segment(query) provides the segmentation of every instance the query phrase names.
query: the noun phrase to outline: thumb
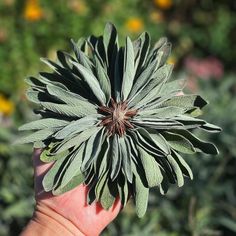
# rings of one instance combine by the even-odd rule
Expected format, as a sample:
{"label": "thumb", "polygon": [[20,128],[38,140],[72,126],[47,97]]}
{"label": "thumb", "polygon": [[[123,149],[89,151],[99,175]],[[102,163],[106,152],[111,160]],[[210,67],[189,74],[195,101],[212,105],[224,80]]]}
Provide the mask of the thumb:
{"label": "thumb", "polygon": [[42,152],[42,149],[34,149],[33,155],[32,157],[33,161],[34,173],[34,180],[35,196],[37,200],[41,194],[45,193],[44,189],[43,188],[42,182],[43,178],[47,172],[51,167],[53,164],[53,162],[49,163],[45,163],[40,160],[40,156]]}

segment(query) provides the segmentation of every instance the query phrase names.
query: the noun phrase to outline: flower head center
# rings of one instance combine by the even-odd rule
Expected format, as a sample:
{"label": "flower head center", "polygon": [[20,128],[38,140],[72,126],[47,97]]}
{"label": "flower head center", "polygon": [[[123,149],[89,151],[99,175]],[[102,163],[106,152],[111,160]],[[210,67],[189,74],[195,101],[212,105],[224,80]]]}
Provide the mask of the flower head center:
{"label": "flower head center", "polygon": [[100,106],[99,108],[100,114],[101,112],[104,116],[99,124],[106,127],[108,131],[108,136],[112,135],[116,133],[120,135],[118,136],[122,136],[124,135],[127,128],[134,128],[134,127],[130,121],[130,120],[133,116],[137,114],[137,110],[133,109],[129,109],[128,106],[127,101],[121,102],[116,102],[111,97],[111,102],[110,106]]}

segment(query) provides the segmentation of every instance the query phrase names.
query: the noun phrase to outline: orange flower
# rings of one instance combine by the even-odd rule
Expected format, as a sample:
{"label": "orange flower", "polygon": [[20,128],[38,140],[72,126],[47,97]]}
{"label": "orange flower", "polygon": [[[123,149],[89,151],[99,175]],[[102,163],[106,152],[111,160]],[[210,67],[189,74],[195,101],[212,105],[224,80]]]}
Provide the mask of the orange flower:
{"label": "orange flower", "polygon": [[42,9],[39,4],[38,0],[26,0],[26,2],[24,12],[24,18],[29,21],[35,21],[39,20],[43,17],[43,13]]}
{"label": "orange flower", "polygon": [[0,114],[3,114],[4,116],[8,116],[12,114],[14,110],[14,105],[11,101],[7,99],[2,95],[0,93]]}
{"label": "orange flower", "polygon": [[142,19],[135,17],[137,18],[131,18],[128,20],[127,21],[125,25],[128,31],[132,32],[133,33],[140,33],[138,32],[142,31],[143,27],[144,27],[144,23],[143,23]]}
{"label": "orange flower", "polygon": [[160,8],[164,10],[166,10],[172,7],[173,3],[172,0],[154,0],[155,5]]}

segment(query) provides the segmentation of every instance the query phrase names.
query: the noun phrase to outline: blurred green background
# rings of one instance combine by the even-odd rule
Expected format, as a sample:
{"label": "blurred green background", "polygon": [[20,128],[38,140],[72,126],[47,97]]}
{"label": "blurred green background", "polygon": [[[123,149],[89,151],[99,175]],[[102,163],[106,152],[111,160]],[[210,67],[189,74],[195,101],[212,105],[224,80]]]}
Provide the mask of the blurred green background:
{"label": "blurred green background", "polygon": [[162,196],[154,189],[151,194],[148,212],[144,218],[138,220],[131,202],[113,223],[103,232],[103,236],[156,236],[218,236],[223,235],[227,236],[236,235],[236,147],[235,143],[236,131],[236,72],[235,68],[236,54],[236,0],[230,0],[118,0],[59,0],[55,1],[43,0],[0,0],[0,236],[14,236],[18,234],[32,215],[34,203],[33,196],[33,174],[31,162],[32,147],[27,145],[19,147],[14,147],[9,144],[18,136],[17,127],[33,118],[32,105],[26,102],[24,78],[30,75],[37,75],[38,71],[44,69],[38,58],[43,57],[55,58],[57,48],[70,51],[68,40],[72,38],[77,39],[82,36],[93,34],[101,34],[106,21],[112,21],[117,27],[122,39],[127,33],[133,38],[137,37],[143,30],[150,32],[153,43],[160,37],[166,35],[173,44],[173,52],[168,63],[175,63],[175,76],[189,79],[186,90],[201,94],[212,104],[205,109],[204,117],[210,122],[217,124],[223,128],[223,132],[218,135],[212,135],[206,138],[216,143],[220,151],[220,156],[209,156],[203,155],[185,156],[194,171],[194,181],[187,181],[183,188],[178,189],[173,186],[166,196]]}

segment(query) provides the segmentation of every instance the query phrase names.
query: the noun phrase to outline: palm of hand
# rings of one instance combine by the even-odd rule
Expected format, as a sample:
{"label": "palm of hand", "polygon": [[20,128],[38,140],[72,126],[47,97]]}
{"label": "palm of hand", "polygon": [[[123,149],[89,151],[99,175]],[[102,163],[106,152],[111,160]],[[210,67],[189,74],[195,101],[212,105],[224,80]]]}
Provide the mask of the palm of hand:
{"label": "palm of hand", "polygon": [[44,163],[40,161],[39,157],[41,150],[37,149],[39,150],[35,150],[33,157],[33,161],[35,172],[35,196],[37,203],[45,206],[51,209],[70,221],[79,229],[87,235],[98,235],[118,214],[122,207],[119,199],[116,200],[113,206],[107,211],[103,209],[99,203],[94,203],[90,205],[86,204],[86,200],[87,186],[81,185],[70,191],[58,196],[54,196],[50,193],[47,193],[43,190],[42,181],[43,178],[52,165],[51,163]]}

